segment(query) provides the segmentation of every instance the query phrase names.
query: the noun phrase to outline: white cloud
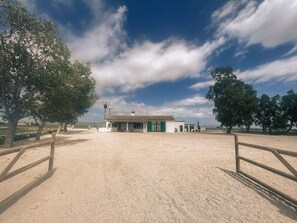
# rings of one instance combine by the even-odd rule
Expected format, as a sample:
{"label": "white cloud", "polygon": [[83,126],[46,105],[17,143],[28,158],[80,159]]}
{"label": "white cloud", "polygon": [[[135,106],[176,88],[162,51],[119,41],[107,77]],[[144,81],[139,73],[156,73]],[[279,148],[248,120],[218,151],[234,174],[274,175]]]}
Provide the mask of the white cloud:
{"label": "white cloud", "polygon": [[190,77],[198,77],[205,68],[207,63],[208,57],[220,46],[224,43],[224,38],[212,42],[208,42],[201,46],[193,45],[182,40],[170,39],[158,43],[154,43],[147,41],[141,44],[138,43],[124,52],[113,59],[99,64],[94,65],[94,69],[93,69],[95,77],[104,88],[117,88],[122,91],[126,92],[147,86],[147,85],[164,81],[174,81],[181,78]]}
{"label": "white cloud", "polygon": [[[128,46],[127,41],[127,36],[123,26],[126,19],[126,14],[127,10],[126,6],[122,6],[115,12],[110,11],[104,12],[100,17],[100,10],[95,17],[93,28],[87,31],[81,36],[76,36],[70,32],[66,37],[66,42],[70,47],[75,58],[83,62],[91,62],[93,74],[98,84],[97,88],[99,92],[110,91],[118,90],[123,92],[127,92],[142,88],[148,85],[164,81],[174,81],[181,78],[199,76],[205,68],[210,55],[226,41],[223,37],[199,46],[185,41],[172,38],[159,42],[145,41],[141,43],[135,41],[133,45]],[[89,3],[90,9],[95,11],[96,8],[102,8],[102,1],[94,0]],[[63,28],[65,34],[68,28]]]}
{"label": "white cloud", "polygon": [[198,90],[208,87],[212,85],[214,85],[214,81],[213,80],[209,80],[209,81],[202,82],[198,82],[195,84],[189,87],[191,89]]}
{"label": "white cloud", "polygon": [[[187,117],[196,118],[213,118],[212,108],[213,108],[212,104],[204,97],[200,95],[195,95],[181,100],[179,100],[165,103],[157,106],[147,105],[141,102],[127,102],[124,96],[120,96],[108,98],[104,98],[103,102],[104,101],[109,101],[112,109],[112,114],[129,114],[134,111],[139,115],[173,115],[179,118],[189,118]],[[98,108],[101,108],[103,106],[99,103],[97,103]]]}
{"label": "white cloud", "polygon": [[[76,36],[72,34],[68,31],[68,35],[66,36],[66,40],[68,45],[72,51],[75,58],[83,62],[90,62],[95,64],[105,59],[113,56],[126,47],[124,39],[126,34],[122,27],[125,20],[125,14],[127,10],[126,6],[122,6],[114,13],[106,15],[104,20],[99,22],[91,29],[85,32],[83,36]],[[64,27],[64,32],[67,31]]]}
{"label": "white cloud", "polygon": [[202,105],[209,104],[209,101],[203,96],[199,95],[195,95],[193,96],[185,99],[174,101],[169,103],[165,103],[165,105],[174,107],[191,106],[198,106]]}
{"label": "white cloud", "polygon": [[283,82],[290,81],[296,81],[297,79],[297,56],[293,56],[293,57],[286,59],[282,59],[278,60],[265,64],[259,66],[242,72],[238,71],[236,72],[239,78],[246,80],[253,80],[257,82],[267,82],[272,80],[283,81]]}
{"label": "white cloud", "polygon": [[[101,15],[106,13],[104,13],[104,9],[105,5],[103,0],[83,0],[85,4],[87,4],[91,10],[94,17],[95,15],[95,18],[99,18],[103,16]],[[60,0],[58,1],[62,1],[64,0]],[[72,1],[74,0],[69,0]]]}
{"label": "white cloud", "polygon": [[[264,47],[269,48],[278,46],[282,44],[289,43],[297,44],[297,31],[296,27],[297,15],[297,1],[289,0],[267,0],[265,1],[260,1],[260,5],[257,1],[230,1],[222,8],[213,13],[212,18],[219,26],[218,35],[226,34],[229,36],[237,38],[241,41],[245,41],[248,45],[255,44],[262,44]],[[234,16],[234,11],[237,12]],[[240,8],[244,5],[243,9]]]}
{"label": "white cloud", "polygon": [[247,0],[239,0],[235,1],[230,1],[225,4],[225,5],[214,12],[213,11],[212,18],[215,22],[221,22],[223,18],[224,19],[236,16],[236,14],[240,7],[247,3]]}

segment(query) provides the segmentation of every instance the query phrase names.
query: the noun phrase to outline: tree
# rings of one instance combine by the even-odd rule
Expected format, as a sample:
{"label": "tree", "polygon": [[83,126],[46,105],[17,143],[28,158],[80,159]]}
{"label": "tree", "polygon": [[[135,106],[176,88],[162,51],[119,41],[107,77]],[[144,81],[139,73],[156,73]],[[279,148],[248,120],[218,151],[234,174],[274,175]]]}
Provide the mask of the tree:
{"label": "tree", "polygon": [[269,133],[276,132],[280,131],[285,129],[287,124],[287,118],[284,114],[282,107],[280,105],[280,97],[281,96],[277,95],[270,97],[264,93],[258,100],[258,106],[256,114],[256,121],[257,125],[261,126],[263,133],[267,131],[268,128],[269,132]]}
{"label": "tree", "polygon": [[256,124],[262,127],[262,132],[266,132],[268,128],[272,125],[272,117],[273,113],[275,113],[272,109],[270,98],[268,95],[264,94],[263,93],[259,99],[258,97],[258,103],[256,115]]}
{"label": "tree", "polygon": [[286,95],[284,95],[281,99],[280,105],[283,111],[284,115],[288,120],[289,121],[289,125],[287,131],[288,132],[291,130],[294,125],[297,126],[297,93],[295,93],[292,89],[286,93],[288,94]]}
{"label": "tree", "polygon": [[4,147],[12,147],[17,124],[19,119],[28,116],[29,112],[29,108],[33,105],[38,96],[43,93],[41,89],[37,89],[43,81],[45,73],[43,71],[49,61],[57,60],[55,61],[63,60],[63,55],[60,50],[63,45],[61,41],[56,35],[53,26],[49,21],[36,19],[34,16],[30,15],[26,8],[19,3],[12,3],[0,0],[0,77],[0,116],[4,119],[8,121],[8,131],[5,140]]}
{"label": "tree", "polygon": [[215,107],[213,111],[216,116],[216,120],[220,122],[222,126],[227,126],[227,133],[231,133],[233,126],[240,125],[246,125],[248,129],[252,122],[253,113],[253,109],[256,104],[256,92],[251,85],[247,85],[242,81],[237,79],[237,78],[233,73],[233,69],[230,67],[220,67],[211,72],[211,76],[215,81],[215,85],[210,87],[206,97],[208,100],[213,101]]}
{"label": "tree", "polygon": [[287,127],[287,124],[288,120],[286,116],[285,118],[281,105],[280,106],[281,99],[282,98],[278,95],[271,97],[271,107],[270,107],[272,111],[272,124],[270,129],[269,130],[270,134],[272,131],[276,132],[280,132],[278,131],[284,132]]}
{"label": "tree", "polygon": [[48,81],[48,86],[45,91],[45,94],[37,101],[35,106],[32,109],[32,115],[40,127],[36,139],[40,138],[40,133],[45,122],[56,122],[65,124],[65,132],[67,128],[67,124],[75,124],[80,116],[87,112],[90,107],[96,102],[95,87],[95,80],[91,76],[91,69],[89,64],[84,65],[76,61],[73,63],[65,63],[63,67],[60,67],[56,65],[53,67],[58,68],[54,73],[56,74],[54,79]]}
{"label": "tree", "polygon": [[250,130],[250,126],[255,122],[255,112],[257,108],[257,99],[256,92],[253,88],[252,85],[244,84],[243,87],[242,97],[239,102],[241,107],[240,114],[241,119],[242,117],[242,124],[240,124],[241,127],[241,125],[245,126],[247,132],[251,131]]}
{"label": "tree", "polygon": [[[36,140],[39,140],[43,129],[46,122],[55,122],[55,114],[51,108],[56,102],[59,97],[58,93],[59,94],[64,94],[69,92],[63,92],[58,89],[62,89],[64,85],[66,85],[70,71],[70,53],[67,47],[64,45],[64,60],[54,61],[48,61],[43,71],[43,76],[39,80],[38,87],[42,93],[38,94],[38,95],[34,103],[30,108],[30,114],[34,119],[39,128],[36,136]],[[61,104],[61,108],[63,107]]]}

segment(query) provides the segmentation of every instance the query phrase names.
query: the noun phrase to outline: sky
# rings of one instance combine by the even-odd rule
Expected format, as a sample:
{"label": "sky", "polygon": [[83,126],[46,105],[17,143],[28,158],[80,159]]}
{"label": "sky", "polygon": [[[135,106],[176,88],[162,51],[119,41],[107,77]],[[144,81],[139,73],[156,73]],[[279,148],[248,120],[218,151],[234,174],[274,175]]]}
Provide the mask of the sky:
{"label": "sky", "polygon": [[277,94],[283,95],[291,89],[297,91],[297,0],[266,0],[262,1],[244,0],[229,1],[219,0],[114,0],[21,0],[31,12],[41,18],[49,19],[55,23],[58,34],[72,51],[72,58],[84,63],[91,63],[93,77],[97,80],[96,93],[99,99],[89,112],[79,119],[80,122],[102,122],[104,117],[103,102],[108,102],[111,109],[111,114],[129,114],[134,110],[136,114],[167,115],[174,115],[175,119],[193,123],[199,121],[201,125],[218,125],[212,112],[214,105],[205,98],[208,89],[213,83],[209,74],[215,67],[231,66],[238,78],[253,85],[259,96],[264,93],[272,96]]}

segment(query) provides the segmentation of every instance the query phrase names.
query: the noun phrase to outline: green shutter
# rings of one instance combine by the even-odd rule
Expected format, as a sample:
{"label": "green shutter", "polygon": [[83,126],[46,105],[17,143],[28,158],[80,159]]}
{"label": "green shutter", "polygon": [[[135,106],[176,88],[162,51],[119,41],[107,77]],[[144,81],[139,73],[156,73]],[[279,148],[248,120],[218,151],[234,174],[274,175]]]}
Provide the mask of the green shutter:
{"label": "green shutter", "polygon": [[180,132],[183,132],[183,125],[180,125]]}
{"label": "green shutter", "polygon": [[148,121],[147,126],[147,130],[148,132],[152,132],[152,121]]}
{"label": "green shutter", "polygon": [[166,132],[166,122],[165,121],[161,121],[161,132]]}

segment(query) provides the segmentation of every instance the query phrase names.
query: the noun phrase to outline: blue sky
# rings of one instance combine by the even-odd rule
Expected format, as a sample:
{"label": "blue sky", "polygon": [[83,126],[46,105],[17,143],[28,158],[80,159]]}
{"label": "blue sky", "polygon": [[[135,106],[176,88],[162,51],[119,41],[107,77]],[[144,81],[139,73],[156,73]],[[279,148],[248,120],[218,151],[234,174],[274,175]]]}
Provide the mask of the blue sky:
{"label": "blue sky", "polygon": [[112,114],[129,114],[132,110],[139,114],[173,114],[177,119],[195,123],[199,120],[201,124],[206,125],[216,124],[212,111],[213,105],[204,98],[212,82],[208,73],[217,66],[232,66],[237,76],[246,82],[253,84],[259,95],[265,93],[272,95],[278,94],[282,95],[291,89],[297,90],[297,0],[277,0],[255,1],[242,0],[234,1],[212,0],[208,1],[200,0],[82,0],[21,0],[28,7],[30,11],[40,17],[50,19],[56,24],[59,35],[71,49],[73,58],[81,62],[91,62],[93,75],[97,82],[96,91],[99,97],[97,103],[80,121],[102,122],[103,118],[102,101],[109,101]]}

